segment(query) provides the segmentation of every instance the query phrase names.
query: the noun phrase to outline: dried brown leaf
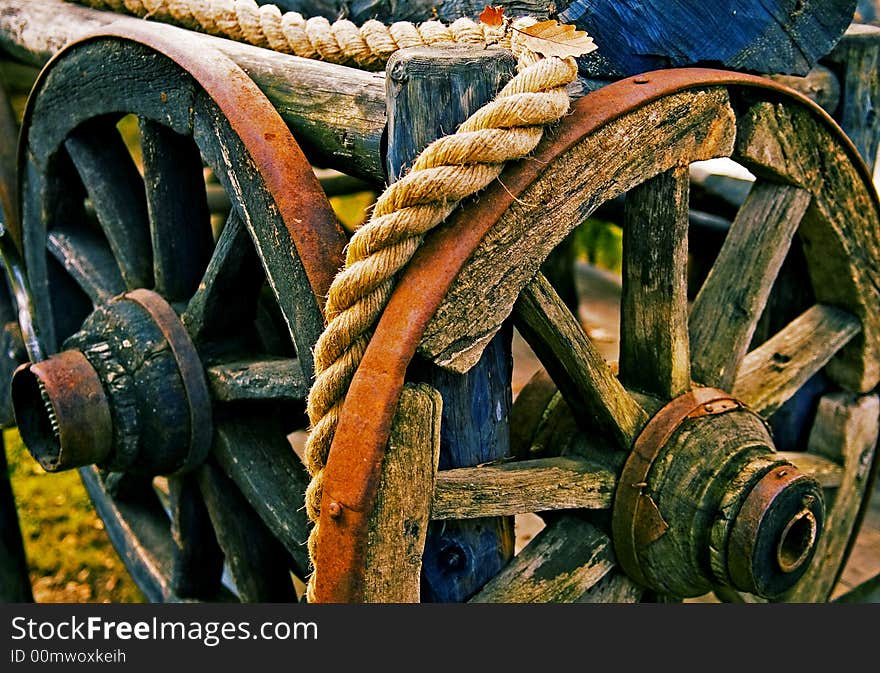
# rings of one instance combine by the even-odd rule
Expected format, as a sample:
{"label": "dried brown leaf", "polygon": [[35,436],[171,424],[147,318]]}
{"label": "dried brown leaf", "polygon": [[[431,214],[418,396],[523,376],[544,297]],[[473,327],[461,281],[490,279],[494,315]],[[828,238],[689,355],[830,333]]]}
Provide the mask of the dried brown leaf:
{"label": "dried brown leaf", "polygon": [[479,20],[488,26],[497,27],[502,25],[504,20],[503,13],[504,11],[502,6],[494,6],[486,5],[484,9],[479,16]]}
{"label": "dried brown leaf", "polygon": [[597,47],[591,37],[584,31],[578,31],[574,25],[562,24],[554,20],[546,20],[519,30],[525,35],[524,43],[527,48],[546,57],[555,56],[562,58],[580,56],[594,51]]}

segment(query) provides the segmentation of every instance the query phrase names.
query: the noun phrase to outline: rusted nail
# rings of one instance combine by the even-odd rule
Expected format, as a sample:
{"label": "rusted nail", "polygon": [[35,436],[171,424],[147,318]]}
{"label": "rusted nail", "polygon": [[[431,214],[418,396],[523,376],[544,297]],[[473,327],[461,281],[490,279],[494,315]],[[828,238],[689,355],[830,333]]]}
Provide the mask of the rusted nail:
{"label": "rusted nail", "polygon": [[342,507],[340,503],[333,501],[328,506],[328,513],[331,518],[338,518],[342,513]]}
{"label": "rusted nail", "polygon": [[711,404],[707,404],[703,406],[706,412],[711,414],[714,410],[714,408]]}
{"label": "rusted nail", "polygon": [[650,80],[646,77],[642,76],[638,76],[633,79],[634,83],[639,84],[645,84],[649,83]]}
{"label": "rusted nail", "polygon": [[777,478],[781,478],[785,477],[788,473],[788,471],[784,469],[780,469],[776,474]]}

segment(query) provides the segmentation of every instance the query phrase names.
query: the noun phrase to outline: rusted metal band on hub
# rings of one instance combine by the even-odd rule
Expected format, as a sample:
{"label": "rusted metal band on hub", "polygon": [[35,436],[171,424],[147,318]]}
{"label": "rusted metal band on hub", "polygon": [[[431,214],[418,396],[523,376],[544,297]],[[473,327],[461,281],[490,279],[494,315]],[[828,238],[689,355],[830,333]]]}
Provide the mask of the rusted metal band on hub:
{"label": "rusted metal band on hub", "polygon": [[728,393],[714,388],[697,388],[674,399],[653,416],[636,439],[620,476],[614,498],[612,513],[612,529],[615,554],[623,570],[634,580],[642,584],[647,584],[638,559],[638,550],[654,542],[666,532],[668,526],[647,489],[647,478],[653,464],[668,441],[686,420],[720,414],[743,408],[742,404]]}
{"label": "rusted metal band on hub", "polygon": [[111,453],[113,428],[109,403],[98,375],[84,355],[78,351],[68,350],[52,356],[48,360],[20,366],[12,378],[13,394],[29,401],[23,408],[16,407],[17,423],[30,451],[46,471],[52,472],[103,461]]}
{"label": "rusted metal band on hub", "polygon": [[176,313],[161,296],[151,290],[139,289],[124,294],[116,301],[130,301],[139,305],[146,311],[162,333],[171,349],[179,372],[187,399],[190,421],[190,443],[187,455],[177,472],[186,471],[202,463],[209,452],[213,436],[212,407],[204,370],[197,351],[194,345]]}

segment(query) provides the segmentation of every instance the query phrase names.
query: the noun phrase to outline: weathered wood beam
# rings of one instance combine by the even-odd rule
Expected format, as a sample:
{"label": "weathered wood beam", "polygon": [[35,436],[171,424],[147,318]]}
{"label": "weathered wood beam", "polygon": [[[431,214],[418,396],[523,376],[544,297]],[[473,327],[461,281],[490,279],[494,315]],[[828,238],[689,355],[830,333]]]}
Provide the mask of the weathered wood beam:
{"label": "weathered wood beam", "polygon": [[847,31],[835,48],[828,56],[827,60],[840,74],[841,104],[834,116],[853,141],[869,168],[873,170],[876,164],[878,148],[880,144],[880,119],[876,113],[880,105],[880,79],[877,74],[880,69],[880,26],[854,24]]}
{"label": "weathered wood beam", "polygon": [[[425,146],[437,138],[449,133],[493,96],[515,73],[515,61],[509,52],[473,47],[461,47],[453,49],[417,48],[401,50],[392,57],[387,66],[388,116],[388,144],[387,163],[392,181],[400,178]],[[439,391],[443,398],[440,465],[443,469],[470,466],[502,458],[509,454],[508,420],[512,397],[509,385],[512,367],[510,330],[504,330],[490,342],[481,360],[467,373],[446,372],[428,362],[415,361],[410,370],[413,378],[427,383]],[[468,598],[501,569],[513,553],[514,534],[512,518],[496,517],[472,521],[445,522],[431,525],[426,543],[423,570],[423,600],[460,602]]]}
{"label": "weathered wood beam", "polygon": [[309,387],[296,360],[284,358],[267,358],[261,359],[227,362],[207,367],[206,374],[208,385],[214,400],[219,401],[260,400],[304,400]]}
{"label": "weathered wood beam", "polygon": [[620,377],[624,385],[671,400],[688,390],[691,382],[687,314],[687,269],[689,210],[689,171],[687,165],[681,165],[659,175],[630,191],[626,198],[624,221],[621,310]]}
{"label": "weathered wood beam", "polygon": [[733,385],[733,394],[759,413],[770,415],[788,399],[811,377],[827,364],[832,357],[860,331],[859,320],[846,312],[827,305],[816,305],[794,320],[785,328],[745,357]]}
{"label": "weathered wood beam", "polygon": [[603,509],[610,506],[616,481],[616,475],[606,468],[589,460],[577,458],[549,458],[443,471],[438,473],[431,514],[432,519],[474,518],[566,509]]}
{"label": "weathered wood beam", "polygon": [[739,364],[746,353],[776,277],[789,249],[793,235],[811,202],[811,194],[802,189],[759,181],[752,189],[738,214],[711,270],[693,305],[689,321],[694,377],[698,382],[724,389],[728,389],[735,377]]}
{"label": "weathered wood beam", "polygon": [[370,517],[365,567],[364,602],[387,603],[420,602],[420,592],[422,561],[430,518],[431,500],[440,452],[440,431],[442,400],[439,392],[425,384],[408,384],[403,391],[383,461],[376,506]]}
{"label": "weathered wood beam", "polygon": [[548,525],[491,581],[469,603],[531,603],[572,602],[580,598],[614,567],[614,557],[610,538],[589,523],[573,515],[565,515]]}

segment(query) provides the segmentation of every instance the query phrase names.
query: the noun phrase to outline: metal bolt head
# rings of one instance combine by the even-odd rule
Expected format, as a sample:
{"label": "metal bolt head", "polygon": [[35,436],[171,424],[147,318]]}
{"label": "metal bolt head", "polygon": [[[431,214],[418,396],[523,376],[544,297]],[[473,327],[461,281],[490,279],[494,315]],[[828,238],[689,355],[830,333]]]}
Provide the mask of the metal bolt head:
{"label": "metal bolt head", "polygon": [[335,519],[339,517],[342,513],[342,506],[340,503],[333,501],[328,506],[328,513],[331,518]]}

